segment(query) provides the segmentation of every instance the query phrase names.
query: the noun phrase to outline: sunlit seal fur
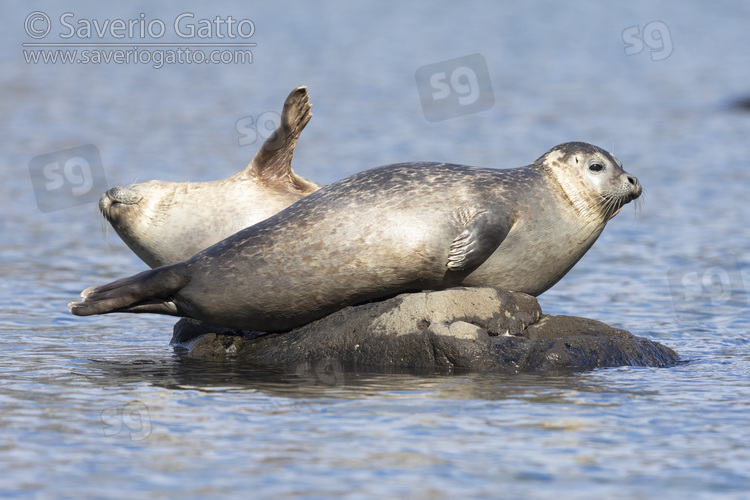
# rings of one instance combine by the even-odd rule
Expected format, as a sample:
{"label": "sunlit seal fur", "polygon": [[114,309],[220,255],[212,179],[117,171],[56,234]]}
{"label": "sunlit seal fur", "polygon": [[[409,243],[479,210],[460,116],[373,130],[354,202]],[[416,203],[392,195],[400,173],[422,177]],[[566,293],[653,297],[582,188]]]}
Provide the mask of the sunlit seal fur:
{"label": "sunlit seal fur", "polygon": [[82,292],[83,301],[71,304],[72,314],[87,315],[115,312],[147,312],[189,317],[222,326],[261,331],[284,331],[324,316],[346,306],[414,290],[435,290],[455,286],[488,286],[539,295],[560,280],[593,244],[607,223],[625,204],[641,195],[641,185],[610,153],[586,143],[565,143],[554,148],[529,166],[506,171],[436,163],[407,163],[381,167],[359,173],[317,191],[273,217],[245,229],[181,263],[152,270]]}
{"label": "sunlit seal fur", "polygon": [[100,200],[99,206],[102,213],[127,245],[149,266],[154,267],[180,262],[215,243],[282,210],[303,197],[319,189],[320,185],[296,175],[291,168],[292,155],[299,136],[311,117],[309,99],[306,87],[302,86],[292,91],[285,102],[279,127],[268,139],[245,169],[225,179],[208,182],[170,182],[154,180],[134,185],[128,188],[115,187],[106,192]]}

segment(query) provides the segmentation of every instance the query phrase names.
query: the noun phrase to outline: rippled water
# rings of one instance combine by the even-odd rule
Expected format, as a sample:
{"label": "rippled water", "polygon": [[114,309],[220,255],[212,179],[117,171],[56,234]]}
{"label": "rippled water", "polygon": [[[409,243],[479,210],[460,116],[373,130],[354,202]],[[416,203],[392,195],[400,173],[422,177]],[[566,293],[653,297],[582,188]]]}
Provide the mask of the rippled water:
{"label": "rippled water", "polygon": [[[750,93],[749,9],[745,3],[632,2],[615,5],[544,2],[516,5],[438,3],[407,6],[392,2],[357,8],[343,2],[279,7],[221,2],[168,8],[71,2],[22,8],[2,5],[1,129],[3,134],[0,239],[0,496],[12,498],[332,498],[745,498],[750,488],[750,353],[747,300],[750,114],[731,105]],[[630,206],[614,219],[591,251],[562,282],[539,298],[546,313],[589,316],[662,342],[678,351],[684,363],[668,369],[617,368],[558,376],[465,375],[436,377],[342,373],[334,367],[300,367],[297,374],[268,373],[237,364],[185,361],[168,346],[173,320],[152,315],[73,318],[65,306],[85,287],[135,273],[146,268],[102,223],[93,203],[42,213],[49,192],[34,193],[28,167],[33,157],[91,143],[100,151],[108,186],[158,178],[178,181],[215,179],[234,173],[254,155],[257,143],[240,147],[237,121],[279,109],[288,92],[300,83],[309,85],[315,115],[300,139],[294,162],[298,174],[327,183],[375,165],[410,160],[432,160],[504,168],[526,165],[557,143],[581,139],[613,151],[646,188],[639,216]],[[67,11],[79,19],[166,19],[167,25],[182,12],[193,12],[195,19],[228,16],[252,19],[256,27],[252,65],[103,65],[26,64],[23,59],[24,21],[35,8],[55,19]],[[479,52],[486,60],[495,104],[488,110],[437,122],[426,121],[415,79],[416,68]],[[626,42],[634,32],[654,35],[641,53],[626,56]],[[673,51],[663,59],[666,41]]]}

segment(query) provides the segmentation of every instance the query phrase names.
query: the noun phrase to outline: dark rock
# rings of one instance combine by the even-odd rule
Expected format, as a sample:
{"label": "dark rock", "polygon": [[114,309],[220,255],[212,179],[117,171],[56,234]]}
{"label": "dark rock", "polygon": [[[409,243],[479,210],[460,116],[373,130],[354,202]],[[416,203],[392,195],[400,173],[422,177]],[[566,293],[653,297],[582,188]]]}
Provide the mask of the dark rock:
{"label": "dark rock", "polygon": [[289,368],[307,365],[320,366],[333,363],[347,370],[394,372],[450,373],[460,371],[499,372],[503,373],[542,372],[628,365],[665,367],[677,362],[678,356],[669,348],[597,321],[579,317],[543,315],[535,298],[525,294],[486,288],[455,288],[447,290],[404,294],[387,300],[346,308],[314,322],[284,333],[243,332],[204,324],[195,320],[182,319],[175,325],[172,343],[188,357],[203,359],[236,359],[248,363]]}
{"label": "dark rock", "polygon": [[750,96],[745,96],[747,97],[739,98],[731,104],[734,109],[747,112],[750,111]]}

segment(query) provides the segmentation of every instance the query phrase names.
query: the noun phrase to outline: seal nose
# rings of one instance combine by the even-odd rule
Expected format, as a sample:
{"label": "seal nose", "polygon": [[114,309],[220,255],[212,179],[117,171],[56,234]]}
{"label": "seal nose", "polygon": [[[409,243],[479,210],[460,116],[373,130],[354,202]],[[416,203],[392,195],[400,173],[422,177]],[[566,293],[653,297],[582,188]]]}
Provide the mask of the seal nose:
{"label": "seal nose", "polygon": [[114,215],[110,213],[110,208],[115,204],[119,203],[127,205],[137,204],[142,199],[142,195],[138,194],[136,191],[118,186],[116,186],[105,192],[100,199],[99,204],[100,211],[108,220]]}
{"label": "seal nose", "polygon": [[136,191],[118,186],[116,186],[108,190],[105,194],[112,202],[122,203],[127,205],[138,203],[142,199],[142,195],[138,194]]}
{"label": "seal nose", "polygon": [[632,186],[631,190],[633,199],[637,198],[641,195],[642,191],[642,187],[640,183],[637,178],[631,175],[627,175],[627,180]]}

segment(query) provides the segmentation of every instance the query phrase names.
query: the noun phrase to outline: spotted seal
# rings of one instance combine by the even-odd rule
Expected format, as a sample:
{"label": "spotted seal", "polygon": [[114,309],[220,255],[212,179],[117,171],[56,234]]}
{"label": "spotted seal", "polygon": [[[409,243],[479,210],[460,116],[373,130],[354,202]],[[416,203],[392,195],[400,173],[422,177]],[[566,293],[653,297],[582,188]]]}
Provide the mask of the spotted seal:
{"label": "spotted seal", "polygon": [[309,322],[347,306],[415,290],[436,290],[456,286],[489,286],[538,296],[561,279],[595,242],[609,220],[643,191],[640,184],[610,153],[587,143],[573,142],[556,146],[530,165],[518,169],[500,170],[436,163],[405,163],[369,169],[323,188],[268,219],[235,234],[183,262],[148,271],[82,292],[83,301],[70,304],[71,312],[80,316],[113,312],[156,313],[195,318],[213,324],[249,330],[284,331]]}
{"label": "spotted seal", "polygon": [[207,182],[170,182],[154,180],[127,187],[113,187],[102,196],[99,203],[100,211],[122,239],[142,260],[152,267],[177,263],[244,228],[266,219],[307,195],[319,189],[321,185],[296,175],[291,168],[293,152],[300,134],[311,118],[309,97],[305,85],[293,90],[285,101],[279,127],[266,141],[245,169],[225,179]]}

